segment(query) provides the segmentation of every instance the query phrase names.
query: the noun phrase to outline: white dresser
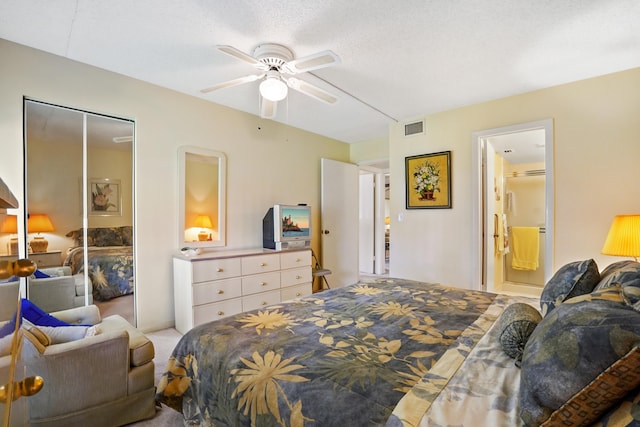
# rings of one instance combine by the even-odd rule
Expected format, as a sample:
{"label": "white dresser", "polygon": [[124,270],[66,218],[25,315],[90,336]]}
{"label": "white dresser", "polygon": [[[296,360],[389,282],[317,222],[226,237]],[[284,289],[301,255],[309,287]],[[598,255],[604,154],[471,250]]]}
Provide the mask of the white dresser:
{"label": "white dresser", "polygon": [[254,309],[311,294],[312,289],[311,253],[310,249],[279,251],[260,249],[214,252],[193,256],[175,255],[173,259],[175,317],[175,328],[183,334],[197,325]]}

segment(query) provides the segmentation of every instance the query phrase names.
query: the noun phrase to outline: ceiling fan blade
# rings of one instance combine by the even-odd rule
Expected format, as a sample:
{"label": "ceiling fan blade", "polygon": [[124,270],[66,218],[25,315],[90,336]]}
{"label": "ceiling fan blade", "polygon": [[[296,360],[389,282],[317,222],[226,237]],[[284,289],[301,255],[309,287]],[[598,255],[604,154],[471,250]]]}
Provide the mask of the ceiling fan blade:
{"label": "ceiling fan blade", "polygon": [[269,67],[265,64],[259,61],[253,57],[231,46],[225,45],[216,45],[216,48],[222,52],[242,61],[246,62],[261,70],[267,71]]}
{"label": "ceiling fan blade", "polygon": [[217,90],[230,87],[236,86],[242,84],[252,82],[260,79],[265,76],[263,75],[250,75],[231,80],[225,82],[219,83],[215,85],[201,90],[202,93],[208,93]]}
{"label": "ceiling fan blade", "polygon": [[276,114],[277,110],[277,101],[271,101],[263,97],[261,97],[260,113],[260,117],[270,119],[274,118]]}
{"label": "ceiling fan blade", "polygon": [[327,50],[315,54],[295,59],[284,64],[283,67],[284,71],[291,74],[306,72],[338,64],[342,61],[340,59],[334,52]]}
{"label": "ceiling fan blade", "polygon": [[288,86],[295,90],[320,101],[330,104],[335,104],[338,100],[338,98],[326,91],[316,86],[299,79],[293,78],[289,78],[287,81]]}

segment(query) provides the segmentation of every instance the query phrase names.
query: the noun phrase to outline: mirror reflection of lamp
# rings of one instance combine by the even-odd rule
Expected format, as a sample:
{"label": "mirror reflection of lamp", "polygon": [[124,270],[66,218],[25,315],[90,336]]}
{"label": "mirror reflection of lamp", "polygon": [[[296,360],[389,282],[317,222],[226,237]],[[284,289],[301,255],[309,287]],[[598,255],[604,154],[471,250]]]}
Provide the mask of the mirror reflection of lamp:
{"label": "mirror reflection of lamp", "polygon": [[55,231],[52,223],[47,214],[29,214],[28,217],[27,227],[29,233],[36,233],[38,234],[28,243],[33,253],[47,252],[48,241],[38,233]]}
{"label": "mirror reflection of lamp", "polygon": [[640,214],[632,215],[619,215],[615,216],[609,231],[604,245],[601,252],[606,255],[628,257],[632,257],[637,262],[640,255]]}
{"label": "mirror reflection of lamp", "polygon": [[209,229],[213,228],[211,219],[209,215],[197,215],[195,222],[195,227],[202,228],[198,234],[198,241],[205,241],[210,240],[210,231],[205,229]]}
{"label": "mirror reflection of lamp", "polygon": [[0,232],[14,235],[10,237],[10,241],[8,245],[8,251],[9,255],[14,255],[18,253],[17,223],[17,215],[6,215],[5,219],[0,227]]}

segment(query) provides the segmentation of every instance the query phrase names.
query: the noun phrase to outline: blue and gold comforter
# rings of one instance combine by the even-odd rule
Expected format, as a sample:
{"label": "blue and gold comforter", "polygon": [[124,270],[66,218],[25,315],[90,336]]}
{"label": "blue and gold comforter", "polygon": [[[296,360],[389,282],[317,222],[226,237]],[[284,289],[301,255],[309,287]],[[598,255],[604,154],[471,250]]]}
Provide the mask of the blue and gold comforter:
{"label": "blue and gold comforter", "polygon": [[188,425],[245,426],[361,426],[384,425],[403,396],[411,390],[448,350],[464,357],[483,336],[501,311],[488,309],[497,297],[493,294],[398,279],[385,279],[327,291],[297,300],[238,315],[195,327],[181,339],[171,355],[157,390],[157,401],[182,412]]}
{"label": "blue and gold comforter", "polygon": [[[88,259],[89,275],[92,284],[94,301],[106,301],[124,295],[133,294],[133,285],[131,279],[133,275],[133,246],[108,246],[106,247],[88,247]],[[70,266],[73,274],[83,273],[84,269],[84,247],[78,247],[70,250],[64,264]]]}

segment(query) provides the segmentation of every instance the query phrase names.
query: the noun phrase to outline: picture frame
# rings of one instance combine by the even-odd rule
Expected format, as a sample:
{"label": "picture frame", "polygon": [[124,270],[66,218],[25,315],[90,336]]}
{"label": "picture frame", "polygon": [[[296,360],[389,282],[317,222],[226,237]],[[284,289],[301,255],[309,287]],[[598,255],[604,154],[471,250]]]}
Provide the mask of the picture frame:
{"label": "picture frame", "polygon": [[405,157],[406,201],[406,209],[447,209],[452,207],[451,162],[451,151],[439,152]]}
{"label": "picture frame", "polygon": [[119,179],[102,178],[90,178],[89,181],[87,198],[89,207],[89,215],[96,216],[122,216],[122,205],[121,182]]}

